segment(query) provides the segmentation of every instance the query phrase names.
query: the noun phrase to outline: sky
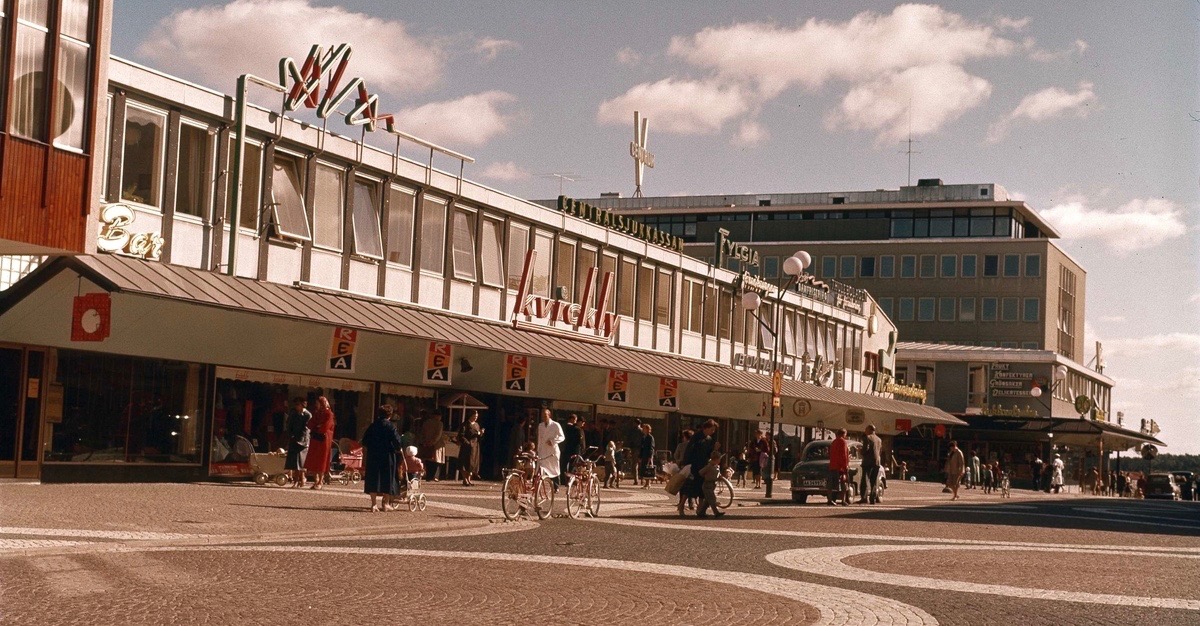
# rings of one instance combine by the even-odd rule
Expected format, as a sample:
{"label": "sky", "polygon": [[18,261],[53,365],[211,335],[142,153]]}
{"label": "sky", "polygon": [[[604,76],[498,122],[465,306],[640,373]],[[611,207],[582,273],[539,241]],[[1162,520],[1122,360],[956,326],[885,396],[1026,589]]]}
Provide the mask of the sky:
{"label": "sky", "polygon": [[[998,183],[1044,216],[1064,234],[1058,244],[1087,270],[1085,363],[1102,341],[1106,375],[1116,379],[1113,406],[1136,429],[1142,419],[1156,419],[1169,453],[1200,453],[1200,192],[1200,0],[1143,3],[1010,1],[925,4],[808,2],[792,0],[733,3],[684,1],[622,2],[323,0],[116,0],[112,53],[230,94],[242,72],[277,78],[280,57],[304,58],[313,44],[353,46],[348,75],[361,77],[402,130],[476,158],[465,177],[527,199],[633,192],[633,110],[649,119],[648,149],[656,158],[643,183],[644,195],[817,192],[895,189],[921,178],[941,178],[948,184]],[[439,156],[434,166],[454,171],[458,163]],[[423,160],[421,150],[405,145],[400,153]],[[274,106],[274,97],[262,92],[257,101]]]}

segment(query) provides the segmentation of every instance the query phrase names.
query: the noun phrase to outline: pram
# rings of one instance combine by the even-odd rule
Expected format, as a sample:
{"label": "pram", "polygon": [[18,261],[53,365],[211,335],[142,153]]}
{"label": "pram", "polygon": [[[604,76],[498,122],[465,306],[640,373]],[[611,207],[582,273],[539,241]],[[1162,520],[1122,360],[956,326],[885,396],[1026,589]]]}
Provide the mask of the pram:
{"label": "pram", "polygon": [[401,490],[394,500],[397,504],[406,504],[410,512],[421,511],[425,510],[427,503],[426,497],[421,488],[422,477],[418,474],[409,479],[407,478],[408,474],[401,465],[400,472],[400,484]]}
{"label": "pram", "polygon": [[292,480],[285,469],[286,453],[271,452],[273,453],[250,453],[249,458],[249,463],[255,484],[264,485],[270,482],[278,486],[283,486]]}
{"label": "pram", "polygon": [[363,462],[363,451],[361,445],[357,442],[346,437],[337,441],[336,445],[331,450],[331,461],[328,475],[330,482],[337,481],[344,485],[355,484],[362,480]]}

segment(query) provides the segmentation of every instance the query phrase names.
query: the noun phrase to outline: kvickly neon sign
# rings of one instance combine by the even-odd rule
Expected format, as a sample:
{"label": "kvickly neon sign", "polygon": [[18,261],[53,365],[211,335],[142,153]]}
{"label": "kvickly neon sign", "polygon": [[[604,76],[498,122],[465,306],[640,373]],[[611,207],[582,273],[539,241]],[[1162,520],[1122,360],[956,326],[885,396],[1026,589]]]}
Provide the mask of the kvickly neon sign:
{"label": "kvickly neon sign", "polygon": [[[522,274],[512,312],[512,325],[517,329],[556,335],[598,343],[610,343],[620,316],[607,311],[611,297],[613,277],[612,272],[605,272],[600,283],[596,308],[587,307],[592,298],[592,286],[596,283],[597,267],[590,268],[581,298],[584,305],[546,297],[531,293],[532,275],[537,250],[529,250],[526,255]],[[527,318],[538,322],[526,321],[522,318]]]}

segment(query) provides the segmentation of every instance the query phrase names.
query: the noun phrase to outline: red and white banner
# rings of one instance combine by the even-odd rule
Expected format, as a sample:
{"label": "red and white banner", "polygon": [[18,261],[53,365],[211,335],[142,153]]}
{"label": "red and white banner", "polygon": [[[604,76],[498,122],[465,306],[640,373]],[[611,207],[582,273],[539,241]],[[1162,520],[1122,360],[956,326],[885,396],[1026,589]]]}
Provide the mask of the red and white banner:
{"label": "red and white banner", "polygon": [[625,371],[610,369],[608,373],[606,392],[606,399],[609,402],[622,403],[627,403],[628,399],[629,374]]}
{"label": "red and white banner", "polygon": [[424,371],[424,382],[430,384],[451,385],[451,366],[453,347],[450,343],[431,341],[428,345]]}
{"label": "red and white banner", "polygon": [[667,408],[679,410],[678,393],[678,380],[672,378],[660,377],[659,382],[659,392],[658,405],[663,408]]}
{"label": "red and white banner", "polygon": [[328,372],[342,372],[353,373],[355,365],[355,355],[358,331],[354,329],[339,327],[334,327],[327,367]]}
{"label": "red and white banner", "polygon": [[506,357],[504,377],[504,390],[510,392],[527,394],[529,391],[529,368],[530,370],[529,358],[523,355],[507,354]]}
{"label": "red and white banner", "polygon": [[79,295],[74,298],[72,319],[71,342],[95,342],[102,341],[111,335],[111,298],[108,292]]}

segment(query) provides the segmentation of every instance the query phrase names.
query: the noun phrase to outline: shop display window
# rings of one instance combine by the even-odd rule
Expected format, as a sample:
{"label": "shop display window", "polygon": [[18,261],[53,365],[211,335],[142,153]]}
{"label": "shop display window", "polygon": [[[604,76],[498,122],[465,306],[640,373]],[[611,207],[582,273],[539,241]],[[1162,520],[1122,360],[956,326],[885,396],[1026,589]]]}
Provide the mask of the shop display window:
{"label": "shop display window", "polygon": [[195,464],[200,462],[203,412],[202,397],[202,366],[197,364],[65,350],[60,350],[53,384],[61,386],[62,409],[48,419],[45,462],[106,463],[166,463]]}

